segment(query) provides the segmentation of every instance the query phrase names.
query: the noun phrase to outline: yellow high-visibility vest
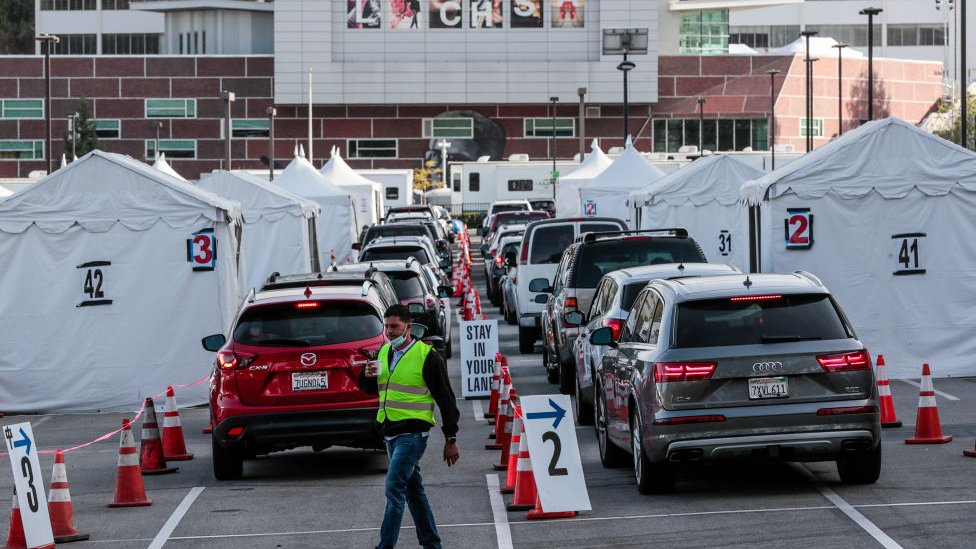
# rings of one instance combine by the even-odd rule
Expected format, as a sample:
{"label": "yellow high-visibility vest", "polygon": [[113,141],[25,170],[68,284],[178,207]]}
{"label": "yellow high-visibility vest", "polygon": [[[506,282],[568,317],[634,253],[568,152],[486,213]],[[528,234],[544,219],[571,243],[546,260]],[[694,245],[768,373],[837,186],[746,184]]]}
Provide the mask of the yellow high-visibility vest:
{"label": "yellow high-visibility vest", "polygon": [[377,422],[416,419],[427,421],[432,425],[436,424],[434,416],[434,400],[423,378],[423,367],[427,356],[431,349],[429,345],[416,341],[398,361],[391,376],[390,371],[391,344],[385,344],[379,351],[380,372],[377,379],[379,391],[379,408],[377,414]]}

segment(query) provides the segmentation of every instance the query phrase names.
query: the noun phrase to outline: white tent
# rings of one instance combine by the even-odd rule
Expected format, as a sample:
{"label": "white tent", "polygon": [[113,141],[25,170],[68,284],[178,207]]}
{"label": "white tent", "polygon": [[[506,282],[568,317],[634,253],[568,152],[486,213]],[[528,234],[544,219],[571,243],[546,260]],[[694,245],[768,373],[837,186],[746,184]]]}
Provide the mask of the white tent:
{"label": "white tent", "polygon": [[919,377],[923,361],[931,364],[934,376],[976,376],[976,317],[971,310],[976,291],[976,154],[894,118],[867,123],[784,167],[743,186],[741,197],[746,203],[762,205],[762,271],[768,272],[810,271],[821,279],[836,297],[871,353],[884,355],[892,377]]}
{"label": "white tent", "polygon": [[314,231],[316,219],[320,210],[318,203],[301,197],[252,174],[240,171],[218,171],[201,179],[198,186],[225,198],[238,201],[242,208],[243,225],[241,240],[240,289],[243,297],[253,288],[259,288],[272,271],[287,274],[313,272],[313,260],[311,242],[316,239],[310,235],[310,230]]}
{"label": "white tent", "polygon": [[13,194],[14,193],[5,187],[1,186],[0,187],[0,198],[3,198],[9,196]]}
{"label": "white tent", "polygon": [[556,217],[573,217],[581,215],[580,187],[591,181],[614,162],[599,147],[598,140],[594,139],[591,146],[591,151],[578,166],[572,172],[558,179],[556,193]]}
{"label": "white tent", "polygon": [[349,166],[342,158],[337,147],[333,147],[330,159],[320,170],[325,179],[350,194],[354,202],[357,221],[358,225],[370,225],[378,222],[384,213],[383,198],[384,192],[382,184],[364,177]]}
{"label": "white tent", "polygon": [[329,182],[304,156],[296,154],[291,163],[275,178],[274,183],[282,188],[300,196],[316,202],[321,208],[317,223],[318,251],[324,268],[329,262],[331,253],[335,253],[336,261],[342,263],[354,260],[351,244],[357,239],[358,231],[352,198],[350,193]]}
{"label": "white tent", "polygon": [[638,208],[639,229],[666,227],[684,227],[699,244],[710,262],[728,263],[744,271],[749,271],[748,209],[739,204],[739,189],[745,182],[763,175],[762,171],[752,168],[730,155],[713,155],[700,158],[641,190],[631,193],[630,201]]}
{"label": "white tent", "polygon": [[188,181],[183,177],[166,161],[164,152],[161,152],[153,164],[153,167],[165,173],[183,181]]}
{"label": "white tent", "polygon": [[[0,406],[6,412],[121,410],[137,409],[145,397],[155,395],[170,385],[190,383],[208,377],[215,356],[202,348],[200,338],[217,333],[227,333],[238,307],[237,232],[241,222],[240,205],[197,188],[123,155],[94,151],[0,203],[0,255],[7,263],[0,271],[0,334]],[[205,382],[179,390],[180,404],[193,405],[207,402],[208,388]]]}
{"label": "white tent", "polygon": [[[810,54],[811,58],[821,58],[836,59],[837,55],[837,48],[833,47],[839,43],[834,38],[813,36],[809,40]],[[806,38],[801,36],[792,42],[781,47],[770,51],[768,55],[787,55],[806,54],[807,48]],[[842,55],[845,58],[861,58],[865,56],[862,53],[852,48],[846,48]]]}
{"label": "white tent", "polygon": [[613,163],[592,180],[580,187],[580,195],[583,216],[609,216],[628,221],[631,216],[628,206],[627,199],[630,192],[646,186],[664,177],[664,173],[654,166],[639,153],[628,138],[625,150]]}

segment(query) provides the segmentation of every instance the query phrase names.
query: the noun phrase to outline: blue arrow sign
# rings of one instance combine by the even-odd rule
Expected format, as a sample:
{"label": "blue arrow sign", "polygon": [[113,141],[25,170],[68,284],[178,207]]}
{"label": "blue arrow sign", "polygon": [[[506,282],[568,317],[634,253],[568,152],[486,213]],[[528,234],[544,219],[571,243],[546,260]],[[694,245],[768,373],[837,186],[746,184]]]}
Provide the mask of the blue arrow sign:
{"label": "blue arrow sign", "polygon": [[562,419],[565,415],[566,411],[555,403],[552,399],[549,399],[549,403],[554,410],[550,412],[531,412],[526,414],[526,418],[530,420],[533,419],[543,419],[554,418],[553,425],[552,423],[553,428],[557,428]]}
{"label": "blue arrow sign", "polygon": [[19,431],[22,438],[13,443],[14,448],[27,446],[26,455],[29,455],[32,446],[32,442],[24,430],[20,427]]}

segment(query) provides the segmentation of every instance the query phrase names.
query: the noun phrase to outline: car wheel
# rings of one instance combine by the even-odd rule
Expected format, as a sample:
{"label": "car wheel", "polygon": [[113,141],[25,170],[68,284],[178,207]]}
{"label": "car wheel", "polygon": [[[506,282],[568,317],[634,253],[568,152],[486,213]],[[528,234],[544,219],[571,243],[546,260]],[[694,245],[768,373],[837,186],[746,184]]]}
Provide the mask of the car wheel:
{"label": "car wheel", "polygon": [[848,484],[871,484],[876,482],[880,476],[881,466],[881,448],[880,442],[876,448],[868,452],[859,453],[854,455],[837,460],[837,467],[838,473],[842,482]]}
{"label": "car wheel", "polygon": [[575,364],[571,362],[569,363],[563,362],[559,357],[557,351],[556,358],[558,362],[559,384],[560,393],[569,395],[574,393],[576,383]]}
{"label": "car wheel", "polygon": [[643,495],[665,493],[673,491],[676,478],[674,465],[668,462],[658,463],[651,463],[643,449],[640,423],[636,415],[631,414],[631,436],[633,448],[633,470],[638,492]]}
{"label": "car wheel", "polygon": [[575,415],[575,419],[578,425],[591,425],[594,421],[594,414],[592,402],[586,402],[582,395],[582,392],[578,380],[575,384],[576,410]]}
{"label": "car wheel", "polygon": [[218,480],[238,480],[242,478],[243,474],[243,465],[244,459],[241,451],[223,448],[212,437],[212,456],[214,477]]}
{"label": "car wheel", "polygon": [[519,351],[523,354],[531,354],[534,350],[534,346],[536,337],[533,329],[529,328],[520,327],[519,328]]}
{"label": "car wheel", "polygon": [[607,468],[616,468],[623,467],[626,463],[626,452],[622,449],[618,447],[610,440],[607,432],[608,424],[606,405],[603,398],[597,398],[595,425],[599,452],[602,465]]}

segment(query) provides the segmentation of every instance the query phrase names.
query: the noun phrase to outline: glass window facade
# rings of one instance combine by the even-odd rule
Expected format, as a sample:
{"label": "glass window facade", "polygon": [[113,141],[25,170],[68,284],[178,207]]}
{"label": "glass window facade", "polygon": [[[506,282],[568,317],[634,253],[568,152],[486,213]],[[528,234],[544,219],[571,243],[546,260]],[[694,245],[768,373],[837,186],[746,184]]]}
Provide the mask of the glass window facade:
{"label": "glass window facade", "polygon": [[44,142],[41,140],[0,140],[0,159],[38,160],[44,158]]}
{"label": "glass window facade", "polygon": [[44,118],[44,99],[0,99],[0,118],[5,119],[40,119]]}
{"label": "glass window facade", "polygon": [[397,158],[397,139],[353,139],[347,141],[347,149],[349,158]]}
{"label": "glass window facade", "polygon": [[[167,158],[196,159],[197,144],[196,140],[160,140],[159,150],[164,153]],[[155,140],[145,140],[146,160],[155,160],[156,156],[155,145]]]}
{"label": "glass window facade", "polygon": [[685,12],[681,14],[679,33],[679,41],[680,53],[703,54],[719,54],[728,52],[729,36],[729,23],[728,10],[705,10],[694,12]]}
{"label": "glass window facade", "polygon": [[146,118],[195,118],[196,114],[196,99],[146,99]]}
{"label": "glass window facade", "polygon": [[943,46],[946,42],[945,28],[941,25],[921,24],[889,24],[887,27],[887,46]]}
{"label": "glass window facade", "polygon": [[[553,118],[524,119],[524,137],[552,137]],[[556,137],[575,137],[575,119],[567,118],[556,118]]]}
{"label": "glass window facade", "polygon": [[[823,137],[823,118],[814,118],[811,120],[812,124],[812,136],[817,137]],[[807,130],[807,118],[800,118],[800,136],[804,137],[808,135]]]}
{"label": "glass window facade", "polygon": [[[805,29],[818,31],[820,37],[829,37],[834,39],[838,42],[845,43],[855,47],[866,47],[868,44],[868,32],[867,23],[852,25],[807,25]],[[873,37],[874,45],[880,47],[882,44],[882,25],[876,24],[874,27],[874,33]]]}
{"label": "glass window facade", "polygon": [[705,119],[700,129],[699,120],[695,119],[656,119],[652,121],[653,135],[653,152],[663,152],[674,153],[684,146],[699,146],[699,132],[701,132],[702,148],[713,151],[740,151],[750,147],[753,151],[768,150],[768,119]]}
{"label": "glass window facade", "polygon": [[432,118],[423,120],[423,138],[450,138],[473,139],[473,119],[469,118]]}
{"label": "glass window facade", "polygon": [[40,5],[40,9],[44,11],[71,11],[96,10],[96,0],[41,0]]}
{"label": "glass window facade", "polygon": [[[93,55],[97,54],[97,34],[58,34],[60,40],[57,44],[52,44],[52,55]],[[41,50],[43,53],[43,45]]]}
{"label": "glass window facade", "polygon": [[156,34],[102,34],[102,53],[106,55],[117,54],[130,54],[134,55],[151,54],[159,54],[160,50],[160,35]]}
{"label": "glass window facade", "polygon": [[232,137],[237,138],[264,138],[269,137],[270,120],[265,118],[251,119],[237,119],[231,118]]}
{"label": "glass window facade", "polygon": [[120,138],[120,119],[102,119],[100,120],[94,120],[95,128],[98,139],[116,139]]}

